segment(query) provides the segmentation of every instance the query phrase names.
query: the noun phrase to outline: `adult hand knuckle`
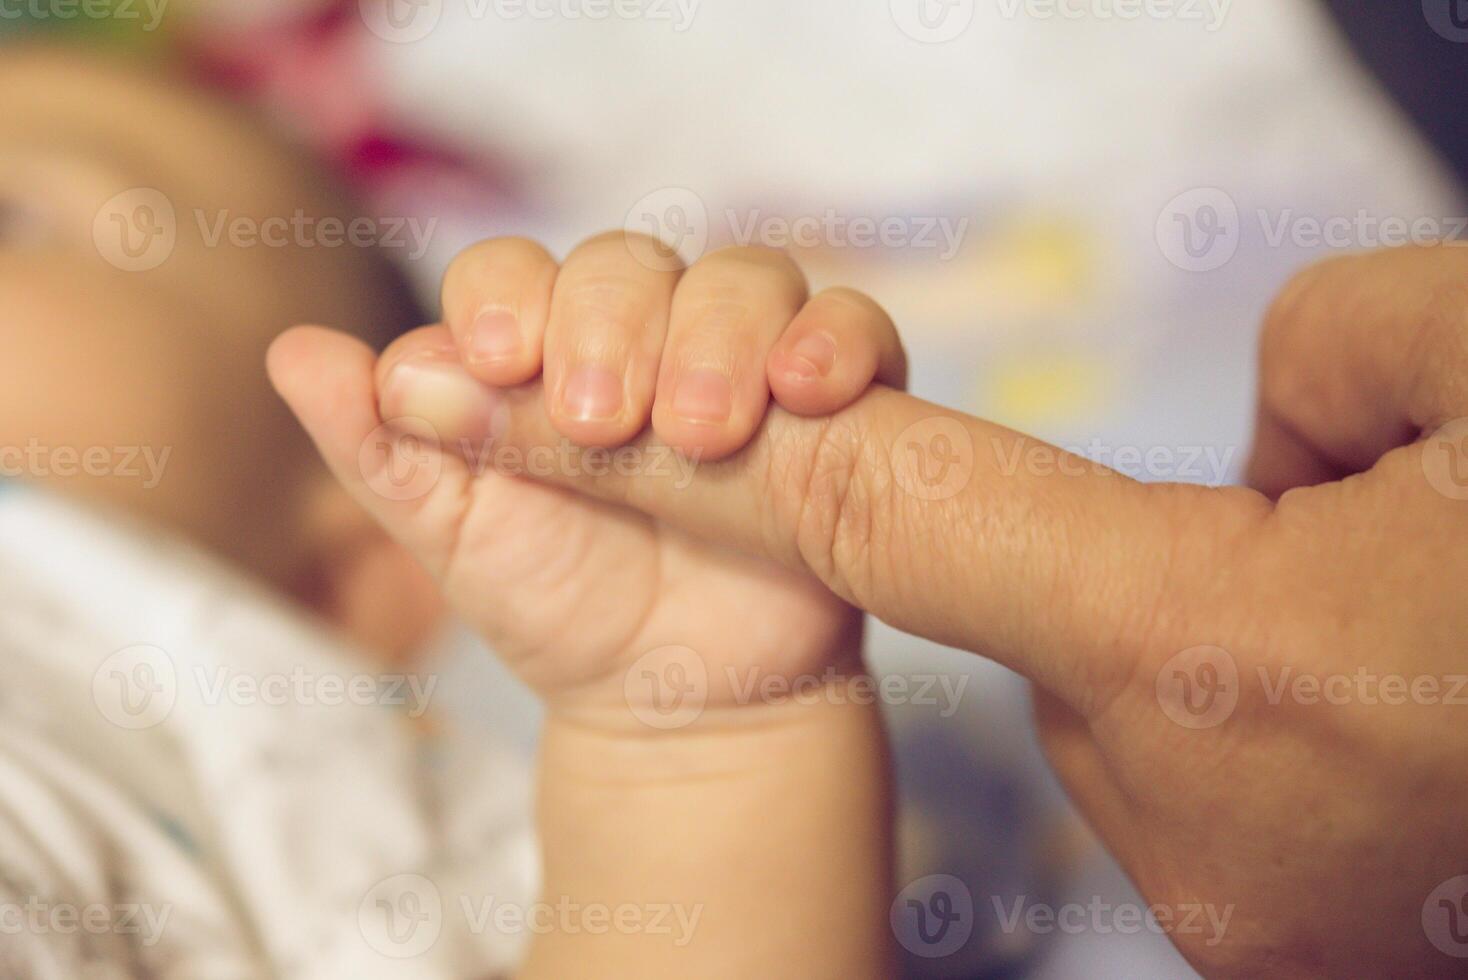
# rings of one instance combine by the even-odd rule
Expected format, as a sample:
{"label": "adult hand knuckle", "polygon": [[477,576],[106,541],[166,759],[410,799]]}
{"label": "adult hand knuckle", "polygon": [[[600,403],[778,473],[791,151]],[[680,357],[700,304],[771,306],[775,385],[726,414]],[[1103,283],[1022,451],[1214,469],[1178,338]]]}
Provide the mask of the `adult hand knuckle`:
{"label": "adult hand knuckle", "polygon": [[804,563],[836,592],[851,599],[869,593],[877,553],[889,522],[892,481],[884,457],[864,426],[855,420],[835,416],[819,428],[803,454],[802,471],[791,483],[797,498],[795,528],[797,545]]}

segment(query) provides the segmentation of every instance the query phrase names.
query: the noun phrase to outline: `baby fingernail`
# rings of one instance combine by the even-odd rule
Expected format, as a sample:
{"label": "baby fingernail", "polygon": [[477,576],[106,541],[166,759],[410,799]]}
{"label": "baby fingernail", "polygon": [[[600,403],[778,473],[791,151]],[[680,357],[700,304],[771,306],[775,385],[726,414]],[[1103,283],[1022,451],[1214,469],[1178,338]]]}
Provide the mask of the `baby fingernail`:
{"label": "baby fingernail", "polygon": [[801,338],[791,349],[791,372],[800,377],[810,379],[827,375],[834,366],[837,352],[835,341],[828,335],[823,333],[811,333]]}
{"label": "baby fingernail", "polygon": [[408,359],[392,368],[384,383],[381,408],[383,417],[400,428],[438,441],[487,438],[492,434],[495,411],[499,404],[497,394],[465,374],[461,367],[432,356]]}
{"label": "baby fingernail", "polygon": [[676,386],[673,402],[673,411],[676,416],[688,421],[707,423],[721,423],[728,420],[732,411],[732,389],[729,379],[721,372],[711,369],[692,369],[683,374]]}
{"label": "baby fingernail", "polygon": [[517,317],[510,311],[499,309],[484,310],[476,317],[471,326],[469,342],[469,362],[476,364],[483,364],[509,360],[519,355],[523,349],[523,342]]}
{"label": "baby fingernail", "polygon": [[593,421],[614,419],[620,414],[623,400],[622,377],[607,368],[595,365],[582,365],[574,370],[566,381],[562,396],[562,407],[569,418],[579,421]]}

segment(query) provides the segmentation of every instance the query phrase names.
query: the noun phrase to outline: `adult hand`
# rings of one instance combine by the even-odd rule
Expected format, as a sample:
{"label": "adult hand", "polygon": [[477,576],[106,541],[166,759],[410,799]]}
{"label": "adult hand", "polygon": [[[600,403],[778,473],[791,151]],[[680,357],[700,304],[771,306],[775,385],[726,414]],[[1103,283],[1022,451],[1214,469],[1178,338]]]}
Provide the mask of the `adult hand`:
{"label": "adult hand", "polygon": [[[1306,272],[1270,313],[1263,345],[1262,409],[1251,479],[1257,489],[1144,485],[1016,433],[881,387],[834,416],[812,420],[773,410],[751,446],[729,460],[701,464],[692,479],[617,466],[548,468],[533,474],[788,563],[896,627],[992,657],[1035,681],[1043,742],[1072,795],[1154,907],[1186,958],[1208,975],[1348,975],[1388,968],[1412,976],[1461,972],[1468,952],[1468,685],[1468,602],[1468,421],[1468,345],[1468,249],[1444,247],[1342,259]],[[559,442],[535,386],[506,391],[497,446],[523,452]]]}

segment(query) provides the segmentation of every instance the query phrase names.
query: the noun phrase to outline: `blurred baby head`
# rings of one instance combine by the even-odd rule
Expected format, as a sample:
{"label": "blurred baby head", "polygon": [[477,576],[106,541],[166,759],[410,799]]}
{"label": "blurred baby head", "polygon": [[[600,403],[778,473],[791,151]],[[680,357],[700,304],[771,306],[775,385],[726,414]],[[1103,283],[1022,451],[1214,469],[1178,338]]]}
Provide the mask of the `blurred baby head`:
{"label": "blurred baby head", "polygon": [[314,164],[238,109],[208,97],[160,69],[74,51],[16,46],[0,59],[7,109],[0,121],[0,330],[7,355],[0,359],[0,448],[5,476],[25,478],[100,506],[117,508],[182,534],[304,602],[383,652],[401,654],[417,643],[437,613],[433,592],[422,573],[333,483],[264,376],[264,354],[274,335],[295,322],[318,322],[355,330],[376,347],[417,319],[402,277],[373,249],[301,233],[302,220],[350,222],[351,206]]}

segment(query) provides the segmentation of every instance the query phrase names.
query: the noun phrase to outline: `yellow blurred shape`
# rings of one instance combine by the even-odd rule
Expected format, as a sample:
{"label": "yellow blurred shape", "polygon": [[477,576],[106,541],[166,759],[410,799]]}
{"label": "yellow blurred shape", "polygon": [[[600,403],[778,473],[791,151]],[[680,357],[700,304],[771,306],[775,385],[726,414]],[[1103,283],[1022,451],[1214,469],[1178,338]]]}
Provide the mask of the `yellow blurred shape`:
{"label": "yellow blurred shape", "polygon": [[1037,354],[1017,354],[994,368],[985,387],[987,393],[985,414],[1007,425],[1023,427],[1069,420],[1092,414],[1106,405],[1116,390],[1116,370],[1113,365],[1082,356]]}
{"label": "yellow blurred shape", "polygon": [[1000,231],[987,248],[989,261],[994,263],[991,273],[1017,292],[1039,303],[1074,302],[1084,297],[1091,287],[1096,263],[1096,255],[1090,238],[1080,226],[1067,220],[1050,216],[1032,216],[1019,219]]}

